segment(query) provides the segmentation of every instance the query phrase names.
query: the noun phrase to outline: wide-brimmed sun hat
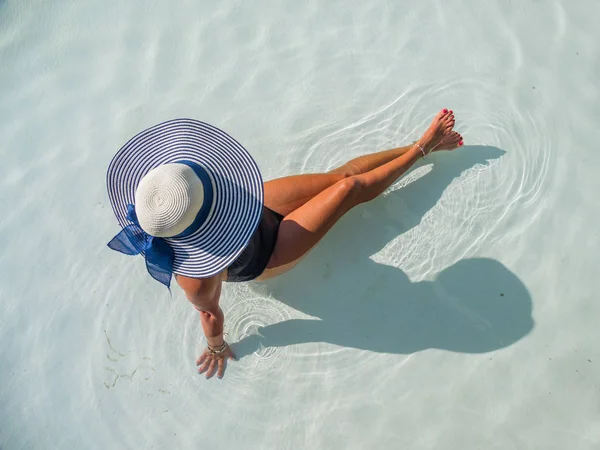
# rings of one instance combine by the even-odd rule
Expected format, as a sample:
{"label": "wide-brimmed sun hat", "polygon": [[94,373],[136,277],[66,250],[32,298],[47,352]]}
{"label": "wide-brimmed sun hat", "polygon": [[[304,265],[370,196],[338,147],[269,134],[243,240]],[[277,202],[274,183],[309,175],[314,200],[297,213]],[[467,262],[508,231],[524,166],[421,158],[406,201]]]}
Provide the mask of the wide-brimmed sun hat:
{"label": "wide-brimmed sun hat", "polygon": [[257,165],[246,149],[222,130],[203,122],[191,119],[175,119],[157,125],[139,133],[123,146],[112,159],[107,172],[107,185],[110,202],[122,230],[107,244],[110,248],[129,255],[143,254],[150,276],[169,287],[172,273],[198,278],[204,278],[217,274],[230,265],[242,252],[249,242],[261,219],[263,203],[263,181]]}

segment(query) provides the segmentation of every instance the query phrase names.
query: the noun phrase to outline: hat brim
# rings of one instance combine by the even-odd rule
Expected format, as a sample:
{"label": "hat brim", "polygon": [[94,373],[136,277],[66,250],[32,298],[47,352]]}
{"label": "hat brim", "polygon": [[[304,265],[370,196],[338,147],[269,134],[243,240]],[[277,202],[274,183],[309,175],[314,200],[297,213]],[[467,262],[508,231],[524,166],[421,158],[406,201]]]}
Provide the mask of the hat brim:
{"label": "hat brim", "polygon": [[185,160],[197,163],[207,172],[212,182],[214,195],[211,209],[203,225],[191,235],[181,238],[165,238],[174,252],[173,273],[202,279],[214,275],[231,265],[247,246],[261,219],[264,196],[263,182],[258,166],[247,150],[233,138],[218,128],[194,119],[176,119],[164,122],[139,133],[123,146],[112,159],[107,172],[107,186],[109,198],[114,212],[120,225],[124,227],[131,223],[126,217],[128,204],[134,204],[135,191],[141,179],[151,170],[164,164]]}

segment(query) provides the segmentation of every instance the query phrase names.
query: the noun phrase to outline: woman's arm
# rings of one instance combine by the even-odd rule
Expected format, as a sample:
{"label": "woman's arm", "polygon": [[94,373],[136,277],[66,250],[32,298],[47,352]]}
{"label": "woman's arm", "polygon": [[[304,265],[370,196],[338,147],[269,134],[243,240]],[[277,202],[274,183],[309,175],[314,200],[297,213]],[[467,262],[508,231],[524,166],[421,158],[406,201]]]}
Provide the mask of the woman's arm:
{"label": "woman's arm", "polygon": [[208,346],[211,348],[216,349],[222,346],[224,342],[223,333],[224,315],[220,307],[218,306],[205,310],[200,309],[194,305],[200,313],[200,319],[203,330],[207,340]]}
{"label": "woman's arm", "polygon": [[211,377],[217,372],[219,378],[223,376],[227,358],[234,359],[234,355],[223,337],[224,314],[219,306],[219,301],[222,283],[222,275],[202,279],[197,279],[180,276],[176,277],[178,282],[185,292],[188,299],[200,313],[200,321],[209,346],[195,363],[199,366],[198,373],[206,373],[207,378]]}

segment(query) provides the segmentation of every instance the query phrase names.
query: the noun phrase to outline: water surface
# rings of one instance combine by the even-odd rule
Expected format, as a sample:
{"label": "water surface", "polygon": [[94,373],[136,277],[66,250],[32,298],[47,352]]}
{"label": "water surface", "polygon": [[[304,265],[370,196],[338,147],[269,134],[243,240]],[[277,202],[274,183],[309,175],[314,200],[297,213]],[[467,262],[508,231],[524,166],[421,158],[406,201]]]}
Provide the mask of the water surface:
{"label": "water surface", "polygon": [[[598,83],[600,3],[592,1],[459,1],[281,2],[201,1],[55,2],[0,0],[0,339],[0,446],[4,449],[202,448],[285,449],[311,448],[512,449],[597,449],[600,445],[600,367],[598,286],[600,159],[596,144],[600,110]],[[418,138],[436,111],[452,107],[467,146],[450,154],[431,155],[380,199],[352,211],[294,271],[269,283],[225,286],[222,299],[228,337],[241,359],[230,365],[224,380],[207,380],[195,373],[194,362],[204,343],[197,316],[177,287],[171,296],[145,273],[143,260],[111,252],[104,244],[119,231],[105,192],[104,175],[111,157],[125,141],[142,129],[175,117],[192,117],[215,124],[241,141],[257,160],[265,178],[328,170],[358,155],[397,146]]]}

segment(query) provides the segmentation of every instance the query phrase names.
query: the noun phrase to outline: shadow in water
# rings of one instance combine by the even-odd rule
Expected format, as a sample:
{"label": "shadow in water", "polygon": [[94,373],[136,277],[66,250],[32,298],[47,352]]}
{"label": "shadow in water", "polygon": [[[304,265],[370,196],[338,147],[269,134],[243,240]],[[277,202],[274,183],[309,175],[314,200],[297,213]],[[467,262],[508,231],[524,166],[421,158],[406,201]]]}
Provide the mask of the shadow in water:
{"label": "shadow in water", "polygon": [[469,353],[487,352],[508,346],[523,337],[533,328],[532,303],[527,289],[517,276],[496,260],[485,258],[464,259],[441,271],[433,281],[413,282],[398,268],[373,262],[369,257],[384,247],[391,239],[417,225],[428,210],[435,205],[450,182],[468,168],[501,157],[505,152],[494,147],[482,146],[467,146],[449,155],[432,155],[433,170],[421,178],[381,199],[362,205],[349,213],[342,221],[317,247],[309,257],[290,272],[263,284],[273,297],[318,319],[293,319],[260,328],[257,333],[241,340],[234,348],[240,358],[264,346],[282,346],[310,342],[322,342],[378,352],[406,354],[430,348]]}

